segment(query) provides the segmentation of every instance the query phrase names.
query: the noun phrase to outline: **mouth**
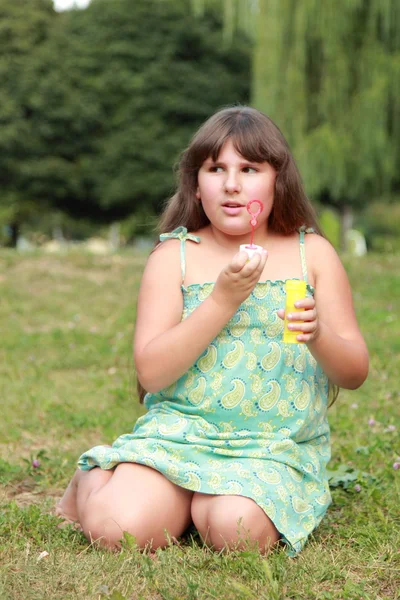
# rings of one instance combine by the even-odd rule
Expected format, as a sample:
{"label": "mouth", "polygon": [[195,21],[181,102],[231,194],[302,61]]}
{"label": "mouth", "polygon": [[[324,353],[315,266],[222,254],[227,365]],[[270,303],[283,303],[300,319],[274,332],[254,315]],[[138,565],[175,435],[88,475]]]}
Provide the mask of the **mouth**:
{"label": "mouth", "polygon": [[226,203],[222,204],[222,209],[225,214],[231,217],[239,216],[241,215],[243,211],[244,205],[241,204],[237,202],[224,202]]}

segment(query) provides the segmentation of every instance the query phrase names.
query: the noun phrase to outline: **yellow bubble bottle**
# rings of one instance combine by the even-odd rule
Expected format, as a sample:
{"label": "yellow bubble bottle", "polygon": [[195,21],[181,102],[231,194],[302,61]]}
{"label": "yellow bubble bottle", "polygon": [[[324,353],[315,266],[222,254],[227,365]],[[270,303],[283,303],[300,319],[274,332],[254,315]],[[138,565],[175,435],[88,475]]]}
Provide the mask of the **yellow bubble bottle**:
{"label": "yellow bubble bottle", "polygon": [[[285,312],[285,316],[290,313],[296,312],[303,309],[299,309],[294,306],[295,302],[306,297],[306,282],[303,280],[287,280],[285,284],[286,297]],[[286,343],[301,343],[296,339],[300,332],[289,330],[287,326],[289,322],[293,324],[301,322],[292,320],[288,321],[285,317],[284,326],[283,341]]]}

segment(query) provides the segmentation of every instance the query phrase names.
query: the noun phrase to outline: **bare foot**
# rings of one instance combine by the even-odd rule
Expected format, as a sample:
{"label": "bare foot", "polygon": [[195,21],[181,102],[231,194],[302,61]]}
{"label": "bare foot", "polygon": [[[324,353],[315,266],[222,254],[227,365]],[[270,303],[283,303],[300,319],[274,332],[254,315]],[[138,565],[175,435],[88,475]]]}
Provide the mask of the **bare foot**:
{"label": "bare foot", "polygon": [[82,527],[78,521],[72,521],[68,519],[64,519],[64,520],[60,522],[57,526],[58,529],[63,529],[67,527],[72,527],[74,530],[79,531],[83,531]]}
{"label": "bare foot", "polygon": [[77,469],[66,490],[63,496],[55,508],[55,515],[65,520],[60,525],[61,527],[70,524],[78,524],[79,529],[79,520],[77,508],[77,490],[78,482],[81,476],[82,472],[81,470]]}

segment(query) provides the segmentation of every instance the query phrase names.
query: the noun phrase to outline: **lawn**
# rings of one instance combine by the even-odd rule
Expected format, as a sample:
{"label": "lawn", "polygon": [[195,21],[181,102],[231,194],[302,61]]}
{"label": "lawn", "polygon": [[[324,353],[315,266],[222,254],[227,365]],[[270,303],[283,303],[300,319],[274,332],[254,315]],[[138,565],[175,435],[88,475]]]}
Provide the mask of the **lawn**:
{"label": "lawn", "polygon": [[0,600],[78,599],[147,600],[203,599],[392,600],[400,597],[400,467],[400,408],[400,256],[374,256],[346,261],[359,320],[371,353],[370,376],[361,390],[343,391],[330,411],[333,446],[330,466],[333,502],[327,516],[301,554],[293,560],[280,551],[263,560],[253,549],[217,554],[204,547],[195,533],[155,553],[139,553],[128,536],[118,554],[96,549],[70,527],[59,529],[52,509],[74,471],[76,459],[82,451],[101,442],[109,443],[121,433],[129,431],[142,410],[137,400],[131,349],[137,292],[145,255],[126,251],[108,257],[74,253],[63,256],[37,253],[22,255],[4,249],[0,253],[0,384],[1,402],[0,441]]}

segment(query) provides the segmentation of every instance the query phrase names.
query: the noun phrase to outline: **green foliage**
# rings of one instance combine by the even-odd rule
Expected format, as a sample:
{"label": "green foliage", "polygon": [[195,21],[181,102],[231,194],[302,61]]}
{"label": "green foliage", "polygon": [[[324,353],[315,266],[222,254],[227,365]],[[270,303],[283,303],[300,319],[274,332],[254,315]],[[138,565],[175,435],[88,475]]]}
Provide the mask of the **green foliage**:
{"label": "green foliage", "polygon": [[138,237],[148,237],[150,240],[156,237],[157,225],[158,218],[154,213],[150,213],[143,207],[139,207],[139,209],[125,219],[120,222],[120,232],[122,243],[128,243],[134,240]]}
{"label": "green foliage", "polygon": [[334,470],[329,470],[327,471],[329,483],[330,488],[342,487],[346,490],[354,486],[355,482],[364,482],[364,480],[368,480],[369,484],[373,482],[375,478],[369,475],[368,473],[362,472],[358,469],[355,469],[347,465],[341,464]]}
{"label": "green foliage", "polygon": [[359,218],[358,222],[366,237],[369,247],[374,250],[380,252],[400,253],[400,204],[398,196],[393,202],[388,202],[385,198],[373,201],[368,205]]}
{"label": "green foliage", "polygon": [[44,209],[44,199],[40,197],[40,206],[32,203],[33,197],[29,175],[33,164],[39,162],[43,150],[39,132],[33,125],[30,118],[32,110],[27,92],[28,84],[34,85],[33,66],[32,62],[35,54],[48,40],[52,26],[55,21],[55,14],[50,0],[33,0],[28,3],[22,0],[0,0],[0,45],[4,50],[0,56],[0,78],[1,82],[0,97],[1,112],[0,117],[0,227],[3,240],[6,236],[3,225],[28,218],[36,211]]}
{"label": "green foliage", "polygon": [[[197,126],[216,109],[225,104],[249,101],[250,44],[243,34],[234,34],[235,52],[222,43],[223,23],[218,10],[207,7],[201,20],[196,17],[186,0],[93,0],[87,10],[55,13],[50,0],[35,0],[31,2],[0,0],[0,44],[8,50],[0,59],[2,113],[0,117],[0,225],[11,218],[20,223],[54,208],[76,217],[110,221],[130,216],[139,209],[152,215],[171,194],[174,186],[173,165]],[[27,210],[34,201],[34,215]]]}
{"label": "green foliage", "polygon": [[400,85],[400,5],[398,0],[338,0],[334,2],[311,0],[304,2],[259,0],[260,9],[257,42],[255,55],[253,97],[255,105],[269,114],[279,125],[287,137],[296,157],[309,194],[321,202],[341,208],[345,205],[362,207],[373,197],[383,193],[392,194],[400,187],[398,166],[400,162],[400,113],[399,109]]}
{"label": "green foliage", "polygon": [[190,0],[196,16],[203,17],[207,7],[216,7],[222,12],[223,18],[223,39],[228,46],[232,46],[234,35],[237,30],[245,31],[253,40],[254,34],[254,28],[257,16],[257,0]]}
{"label": "green foliage", "polygon": [[99,234],[99,224],[87,218],[73,218],[68,214],[59,209],[50,208],[42,213],[34,211],[25,219],[19,229],[20,233],[27,239],[33,243],[39,246],[53,238],[57,239],[62,237],[68,240],[72,239],[77,241],[86,239]]}
{"label": "green foliage", "polygon": [[154,210],[159,209],[162,201],[170,195],[174,185],[172,168],[196,127],[221,104],[244,101],[248,98],[249,82],[246,72],[249,67],[249,56],[244,38],[237,38],[235,56],[221,45],[221,21],[215,12],[206,13],[204,20],[196,20],[185,1],[138,0],[134,5],[126,0],[111,2],[96,0],[83,15],[70,14],[66,28],[67,36],[73,40],[84,26],[86,30],[86,52],[96,53],[96,58],[103,67],[96,81],[96,90],[104,116],[103,125],[104,133],[96,141],[96,152],[89,157],[84,166],[87,181],[91,179],[94,191],[104,209],[118,208],[122,213],[129,214],[134,207],[143,206]]}
{"label": "green foliage", "polygon": [[327,238],[336,249],[340,249],[340,220],[336,212],[329,208],[323,208],[319,213],[319,221],[323,231]]}
{"label": "green foliage", "polygon": [[400,254],[400,240],[398,236],[386,235],[376,235],[370,238],[370,246],[374,251],[383,253],[394,254]]}

